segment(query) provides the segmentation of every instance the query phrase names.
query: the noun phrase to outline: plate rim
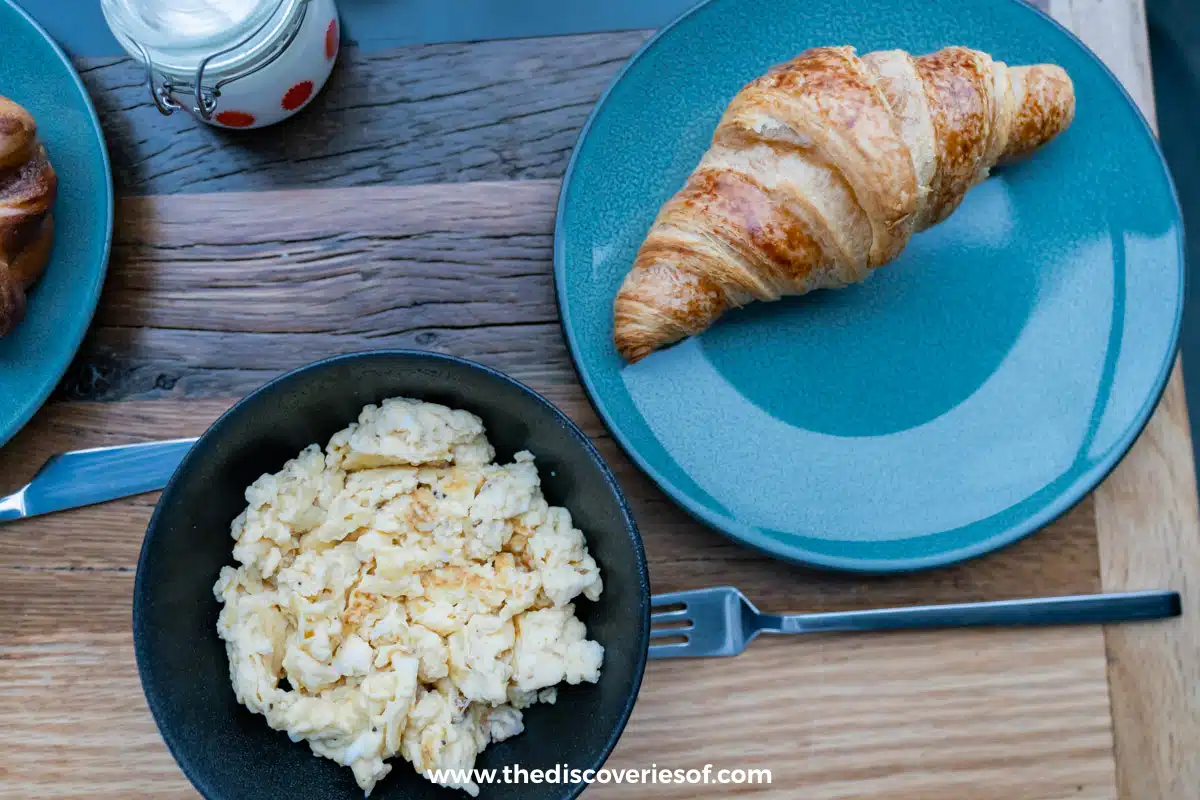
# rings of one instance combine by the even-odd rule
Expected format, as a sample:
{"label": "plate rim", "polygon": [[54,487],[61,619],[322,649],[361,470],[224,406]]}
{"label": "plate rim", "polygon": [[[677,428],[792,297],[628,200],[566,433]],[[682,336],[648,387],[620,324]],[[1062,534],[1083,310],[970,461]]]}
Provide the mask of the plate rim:
{"label": "plate rim", "polygon": [[1151,143],[1172,202],[1174,223],[1178,230],[1176,306],[1168,348],[1154,378],[1151,391],[1106,458],[1089,468],[1027,519],[968,546],[929,555],[891,559],[832,556],[796,543],[784,543],[763,534],[756,528],[723,518],[702,506],[663,475],[632,444],[610,416],[588,374],[584,370],[570,319],[565,286],[565,237],[563,221],[577,161],[593,125],[606,106],[611,94],[636,64],[680,24],[711,4],[735,0],[701,0],[654,33],[630,56],[599,97],[579,133],[561,182],[555,217],[552,274],[560,328],[574,371],[595,414],[632,463],[677,505],[699,522],[740,544],[783,561],[824,570],[875,575],[905,573],[952,565],[1008,547],[1053,523],[1085,499],[1119,465],[1148,424],[1163,396],[1178,358],[1187,277],[1183,215],[1177,189],[1156,134],[1124,85],[1098,55],[1068,28],[1041,9],[1021,0],[1006,1],[1032,15],[1032,19],[1050,26],[1081,51],[1117,89]]}
{"label": "plate rim", "polygon": [[77,88],[83,100],[90,126],[100,146],[106,189],[104,223],[105,232],[99,268],[87,289],[88,315],[70,338],[69,356],[60,363],[54,363],[43,373],[44,379],[36,382],[36,389],[28,395],[24,402],[18,400],[15,413],[10,423],[0,423],[0,448],[6,444],[23,429],[46,402],[76,357],[97,310],[100,296],[107,274],[114,232],[115,212],[115,196],[113,176],[107,143],[99,117],[86,86],[66,53],[52,36],[24,9],[13,0],[0,0],[7,6],[49,45]]}

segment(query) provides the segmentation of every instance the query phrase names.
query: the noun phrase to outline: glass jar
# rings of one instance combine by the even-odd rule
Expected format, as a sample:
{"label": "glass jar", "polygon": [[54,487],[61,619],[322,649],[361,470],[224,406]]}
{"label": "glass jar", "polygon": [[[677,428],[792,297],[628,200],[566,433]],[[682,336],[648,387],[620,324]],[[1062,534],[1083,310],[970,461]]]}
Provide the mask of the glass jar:
{"label": "glass jar", "polygon": [[158,110],[167,116],[181,107],[209,124],[230,128],[255,128],[276,123],[303,108],[326,82],[338,53],[340,32],[335,0],[100,0],[106,20],[124,49],[144,66],[151,95]]}

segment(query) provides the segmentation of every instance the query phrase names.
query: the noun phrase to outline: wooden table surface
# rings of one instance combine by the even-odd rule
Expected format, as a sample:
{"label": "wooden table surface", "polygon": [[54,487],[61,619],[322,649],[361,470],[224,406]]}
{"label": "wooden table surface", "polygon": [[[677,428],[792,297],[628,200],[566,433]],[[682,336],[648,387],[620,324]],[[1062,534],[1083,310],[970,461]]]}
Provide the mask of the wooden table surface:
{"label": "wooden table surface", "polygon": [[[636,31],[568,37],[409,47],[367,54],[346,46],[329,88],[297,119],[259,133],[227,135],[178,116],[163,120],[148,102],[140,71],[127,59],[89,59],[78,62],[105,124],[120,199],[110,273],[91,335],[53,401],[0,454],[0,495],[21,485],[47,455],[65,449],[198,434],[234,399],[285,369],[331,354],[381,347],[416,347],[465,356],[504,370],[546,394],[592,434],[636,508],[657,592],[732,582],[769,610],[826,609],[1170,586],[1185,593],[1184,620],[1125,628],[836,637],[761,641],[737,660],[652,662],[632,721],[609,766],[769,766],[775,782],[765,787],[596,786],[587,796],[943,799],[1200,798],[1200,525],[1181,377],[1177,371],[1155,416],[1129,456],[1103,486],[1057,524],[1009,549],[965,565],[911,576],[870,579],[819,574],[766,559],[693,522],[640,475],[606,435],[578,386],[558,329],[551,279],[551,238],[559,179],[584,118],[612,75],[650,32]],[[0,550],[0,796],[18,798],[189,798],[197,796],[164,748],[144,703],[131,651],[130,597],[138,549],[155,495],[6,526]],[[1149,117],[1154,113],[1141,0],[1043,0],[1043,5],[1105,58]]]}

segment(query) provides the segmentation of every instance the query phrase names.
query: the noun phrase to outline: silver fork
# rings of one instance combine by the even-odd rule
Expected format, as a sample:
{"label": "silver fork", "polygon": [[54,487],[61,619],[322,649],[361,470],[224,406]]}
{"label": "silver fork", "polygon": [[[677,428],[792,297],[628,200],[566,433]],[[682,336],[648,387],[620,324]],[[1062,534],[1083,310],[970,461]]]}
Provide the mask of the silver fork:
{"label": "silver fork", "polygon": [[[1181,615],[1180,595],[1172,590],[1072,596],[791,615],[763,614],[735,587],[718,587],[658,595],[652,598],[650,658],[737,656],[759,633],[784,634],[859,631],[888,631],[967,627],[1032,626],[1113,623],[1174,617]],[[665,639],[683,639],[666,643],[653,643]]]}

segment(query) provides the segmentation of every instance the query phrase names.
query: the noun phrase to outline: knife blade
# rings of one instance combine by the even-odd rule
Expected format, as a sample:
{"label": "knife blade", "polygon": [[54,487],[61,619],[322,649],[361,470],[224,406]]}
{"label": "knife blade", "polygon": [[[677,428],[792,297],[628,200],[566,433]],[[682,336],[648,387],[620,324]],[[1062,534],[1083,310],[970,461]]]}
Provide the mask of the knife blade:
{"label": "knife blade", "polygon": [[7,521],[90,505],[163,488],[196,439],[188,438],[73,451],[52,456],[28,484],[16,492],[0,499],[0,522]]}

